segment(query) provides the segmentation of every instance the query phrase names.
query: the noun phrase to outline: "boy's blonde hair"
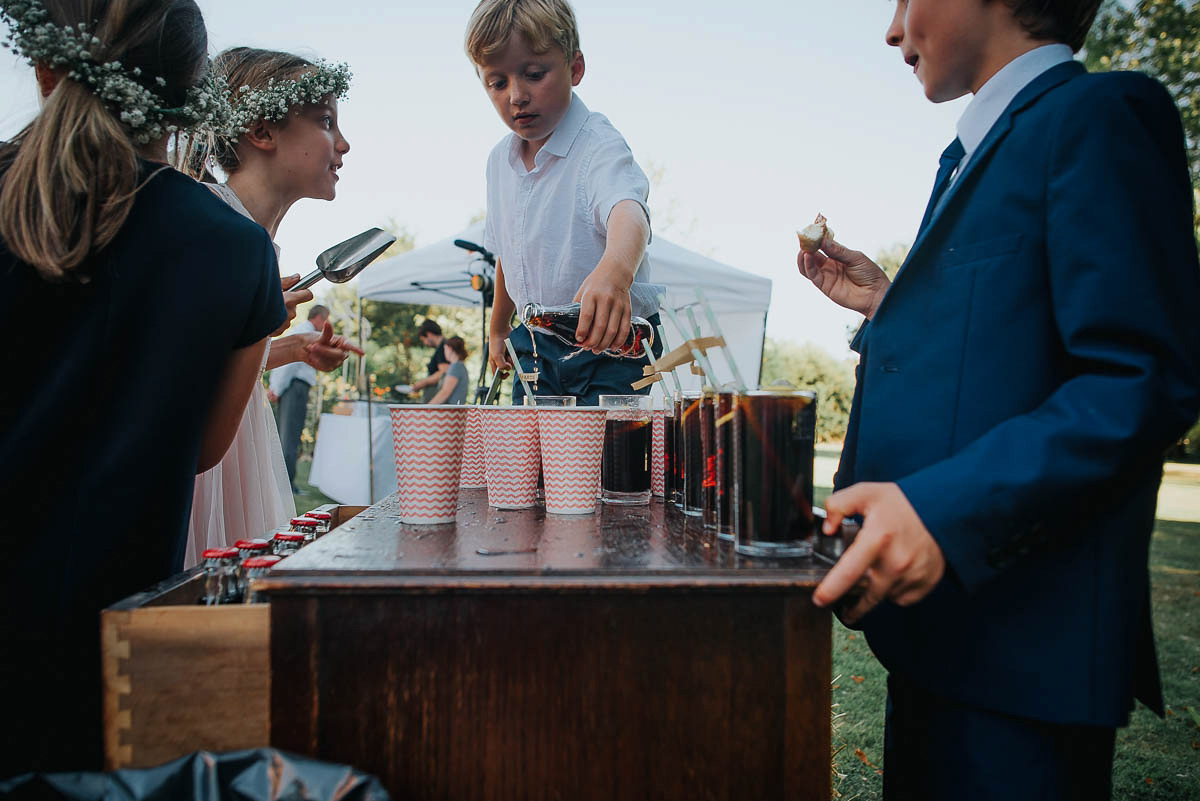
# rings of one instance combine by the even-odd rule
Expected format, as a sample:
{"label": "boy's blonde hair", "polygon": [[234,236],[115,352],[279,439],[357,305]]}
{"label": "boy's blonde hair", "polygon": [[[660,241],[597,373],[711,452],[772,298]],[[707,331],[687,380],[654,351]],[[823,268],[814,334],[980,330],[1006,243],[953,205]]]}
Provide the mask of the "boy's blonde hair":
{"label": "boy's blonde hair", "polygon": [[472,14],[468,24],[465,44],[467,53],[474,64],[479,65],[503,49],[514,32],[522,34],[534,52],[543,53],[557,47],[569,63],[580,48],[578,31],[574,14],[569,4],[563,0],[482,0]]}

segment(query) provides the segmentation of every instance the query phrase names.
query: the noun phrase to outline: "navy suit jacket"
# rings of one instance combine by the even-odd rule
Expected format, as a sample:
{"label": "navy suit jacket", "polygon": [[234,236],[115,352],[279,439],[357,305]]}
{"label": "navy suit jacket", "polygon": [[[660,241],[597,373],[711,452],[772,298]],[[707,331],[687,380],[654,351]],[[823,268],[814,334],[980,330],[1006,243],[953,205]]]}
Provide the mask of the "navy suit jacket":
{"label": "navy suit jacket", "polygon": [[924,601],[904,609],[885,602],[862,621],[870,643],[883,665],[940,695],[994,710],[1047,721],[1124,725],[1135,695],[1161,714],[1161,694],[1150,619],[1148,553],[1164,451],[1200,414],[1200,269],[1193,229],[1191,188],[1178,113],[1162,85],[1138,73],[1090,74],[1074,61],[1044,72],[1016,97],[976,151],[935,215],[931,213],[874,318],[860,333],[857,391],[837,482],[896,481],[947,557],[947,576]]}

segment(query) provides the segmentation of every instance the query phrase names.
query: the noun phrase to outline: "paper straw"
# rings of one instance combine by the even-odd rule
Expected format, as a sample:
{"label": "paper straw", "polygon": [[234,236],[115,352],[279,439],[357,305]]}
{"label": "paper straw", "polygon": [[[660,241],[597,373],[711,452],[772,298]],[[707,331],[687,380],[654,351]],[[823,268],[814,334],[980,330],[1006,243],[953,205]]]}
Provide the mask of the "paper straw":
{"label": "paper straw", "polygon": [[[691,347],[690,351],[695,359],[699,362],[704,373],[710,385],[715,388],[717,385],[715,381],[711,366],[702,351],[695,347]],[[687,337],[687,330],[680,322],[673,309],[669,306],[663,306],[661,310],[666,313],[671,321],[684,336]]]}
{"label": "paper straw", "polygon": [[[719,386],[716,380],[716,374],[704,351],[698,349],[697,356],[701,363],[701,365],[714,391]],[[698,339],[702,337],[702,332],[690,304],[685,310],[694,331],[694,337]]]}
{"label": "paper straw", "polygon": [[[522,374],[521,365],[514,348],[509,339],[505,339],[505,343],[507,351],[514,366],[514,372],[521,383],[527,396],[531,398],[535,397],[534,393],[530,386]],[[536,407],[536,400],[533,402]]]}
{"label": "paper straw", "polygon": [[[715,335],[724,340],[724,336],[716,317],[709,304],[703,291],[700,287],[695,287],[695,293],[700,304],[704,310]],[[733,357],[728,342],[722,349],[735,380],[739,391],[746,392],[747,386]]]}

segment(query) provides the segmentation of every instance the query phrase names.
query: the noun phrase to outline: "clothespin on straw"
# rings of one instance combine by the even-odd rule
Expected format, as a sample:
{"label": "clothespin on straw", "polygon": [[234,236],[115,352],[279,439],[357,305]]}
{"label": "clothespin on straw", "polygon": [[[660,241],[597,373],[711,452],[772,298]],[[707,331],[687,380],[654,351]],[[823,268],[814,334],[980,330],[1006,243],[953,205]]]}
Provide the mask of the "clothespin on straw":
{"label": "clothespin on straw", "polygon": [[[514,366],[515,372],[522,385],[527,397],[534,399],[535,395],[526,379],[526,374],[522,372],[520,363],[514,348],[510,340],[505,338],[506,349]],[[536,400],[531,400],[532,405],[536,405]]]}
{"label": "clothespin on straw", "polygon": [[[695,343],[695,339],[690,339],[685,345],[689,350],[693,358],[700,363],[704,376],[712,387],[716,388],[715,376],[704,352]],[[662,310],[681,333],[686,337],[688,329],[684,328],[671,306],[663,306]]]}
{"label": "clothespin on straw", "polygon": [[[703,291],[700,287],[696,287],[695,292],[698,302],[704,310],[713,333],[724,341],[724,336],[716,317],[709,304]],[[739,391],[743,392],[747,391],[747,386],[740,372],[727,344],[722,349]]]}

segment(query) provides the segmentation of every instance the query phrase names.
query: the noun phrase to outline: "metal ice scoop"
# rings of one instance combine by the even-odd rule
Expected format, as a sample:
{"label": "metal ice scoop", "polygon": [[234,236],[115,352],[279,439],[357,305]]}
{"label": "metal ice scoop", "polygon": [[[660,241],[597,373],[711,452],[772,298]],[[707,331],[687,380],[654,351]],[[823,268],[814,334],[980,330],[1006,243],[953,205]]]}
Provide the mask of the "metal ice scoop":
{"label": "metal ice scoop", "polygon": [[309,288],[323,277],[333,283],[345,283],[357,275],[397,240],[395,236],[378,228],[372,228],[329,248],[318,255],[316,262],[318,269],[303,278],[290,290],[297,290]]}

